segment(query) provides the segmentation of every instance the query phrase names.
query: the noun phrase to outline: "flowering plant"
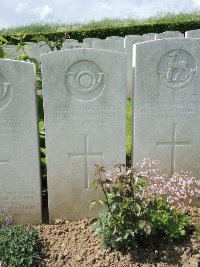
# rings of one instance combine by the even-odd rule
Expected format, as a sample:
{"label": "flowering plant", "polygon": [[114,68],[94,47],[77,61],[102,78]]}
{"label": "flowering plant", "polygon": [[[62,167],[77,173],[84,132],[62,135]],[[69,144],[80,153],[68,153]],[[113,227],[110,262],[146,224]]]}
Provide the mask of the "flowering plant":
{"label": "flowering plant", "polygon": [[184,212],[187,206],[191,201],[194,196],[199,195],[199,182],[194,178],[189,178],[188,174],[175,174],[168,180],[167,176],[159,173],[158,169],[156,169],[158,162],[148,159],[144,159],[141,165],[140,171],[130,168],[126,168],[124,164],[120,164],[116,165],[113,171],[106,172],[104,167],[96,165],[96,173],[97,177],[92,184],[97,188],[100,185],[105,196],[105,200],[95,201],[90,205],[92,206],[97,203],[103,204],[103,209],[99,216],[92,221],[95,231],[102,237],[103,245],[115,248],[126,247],[137,245],[139,240],[150,235],[162,235],[170,239],[178,238],[186,234],[187,227],[189,226],[189,221],[188,217]]}
{"label": "flowering plant", "polygon": [[14,219],[12,213],[12,209],[1,208],[0,211],[0,229],[3,228],[1,227],[10,226],[14,224]]}
{"label": "flowering plant", "polygon": [[159,162],[155,160],[151,160],[150,158],[145,158],[140,165],[140,172],[138,172],[138,176],[141,176],[145,178],[147,182],[147,186],[142,189],[138,195],[141,199],[145,200],[153,196],[159,196],[163,198],[166,202],[170,204],[174,207],[179,208],[183,211],[186,211],[187,207],[191,204],[193,200],[200,198],[200,179],[196,179],[195,177],[191,176],[191,173],[181,171],[181,173],[175,172],[171,177],[167,177],[167,175],[162,173],[160,169],[158,168]]}

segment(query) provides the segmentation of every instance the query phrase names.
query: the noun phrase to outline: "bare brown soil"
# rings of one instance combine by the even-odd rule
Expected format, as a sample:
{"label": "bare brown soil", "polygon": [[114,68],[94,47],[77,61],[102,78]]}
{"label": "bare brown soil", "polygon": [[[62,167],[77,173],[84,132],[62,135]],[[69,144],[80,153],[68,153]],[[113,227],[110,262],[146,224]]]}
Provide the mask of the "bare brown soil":
{"label": "bare brown soil", "polygon": [[126,251],[119,251],[102,248],[99,237],[95,233],[90,225],[90,220],[86,219],[71,222],[69,221],[57,220],[54,225],[42,224],[44,225],[36,226],[40,233],[44,250],[44,259],[46,267],[137,267],[161,267],[165,266],[172,267],[200,267],[200,209],[194,208],[189,211],[193,222],[199,227],[198,231],[193,231],[188,237],[181,241],[173,243],[167,243],[163,238],[154,238],[141,244],[141,247],[137,249]]}

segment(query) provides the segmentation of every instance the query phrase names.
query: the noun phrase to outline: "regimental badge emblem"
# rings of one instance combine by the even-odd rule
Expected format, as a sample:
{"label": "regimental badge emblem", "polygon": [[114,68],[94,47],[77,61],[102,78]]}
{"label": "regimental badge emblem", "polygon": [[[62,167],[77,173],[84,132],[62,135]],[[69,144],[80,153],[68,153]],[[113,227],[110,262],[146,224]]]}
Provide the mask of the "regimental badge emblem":
{"label": "regimental badge emblem", "polygon": [[0,110],[8,106],[9,102],[10,102],[12,93],[11,90],[10,83],[6,81],[5,77],[1,74],[0,75]]}
{"label": "regimental badge emblem", "polygon": [[191,54],[183,50],[172,50],[164,55],[161,59],[158,65],[158,74],[161,82],[167,87],[175,90],[180,89],[190,84],[192,81],[195,75],[197,68],[195,64],[195,61]]}
{"label": "regimental badge emblem", "polygon": [[93,62],[86,60],[81,60],[71,65],[67,71],[66,74],[65,78],[67,90],[70,95],[75,99],[85,101],[89,101],[94,99],[100,96],[102,93],[104,89],[105,85],[105,76],[103,72],[99,66]]}

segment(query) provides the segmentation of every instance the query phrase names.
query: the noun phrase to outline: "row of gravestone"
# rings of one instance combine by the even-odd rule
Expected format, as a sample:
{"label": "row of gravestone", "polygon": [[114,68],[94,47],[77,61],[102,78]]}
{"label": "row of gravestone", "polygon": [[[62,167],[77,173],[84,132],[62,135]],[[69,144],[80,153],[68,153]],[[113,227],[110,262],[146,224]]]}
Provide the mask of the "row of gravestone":
{"label": "row of gravestone", "polygon": [[[48,196],[49,217],[51,221],[55,219],[77,219],[94,215],[97,210],[87,211],[91,201],[100,197],[101,193],[90,187],[94,174],[94,164],[99,164],[111,168],[119,162],[125,162],[126,153],[125,149],[126,137],[126,94],[127,72],[127,54],[99,49],[67,49],[41,55],[46,141]],[[177,170],[192,171],[193,175],[198,176],[200,168],[200,87],[200,55],[199,51],[200,39],[184,38],[173,38],[139,43],[133,46],[135,72],[133,106],[133,166],[145,157],[159,160],[164,171],[170,175]],[[0,162],[0,208],[6,207],[15,210],[16,222],[36,224],[41,223],[41,196],[38,134],[35,87],[35,77],[34,68],[31,63],[2,59],[0,65],[0,145],[1,149]]]}
{"label": "row of gravestone", "polygon": [[[153,40],[157,40],[165,38],[170,38],[183,37],[184,39],[184,34],[178,31],[168,31],[158,34],[154,33],[150,33],[142,35],[129,35],[125,36],[125,38],[117,36],[110,36],[103,40],[96,38],[87,38],[83,39],[83,43],[79,43],[78,40],[72,39],[67,39],[62,45],[62,49],[90,48],[109,50],[113,51],[122,52],[127,54],[127,96],[131,97],[132,93],[133,83],[133,71],[132,67],[133,56],[132,49],[133,45],[137,43],[142,42]],[[36,59],[40,62],[40,54],[52,51],[48,45],[42,45],[42,43],[27,43],[28,47],[28,55],[31,57]],[[5,52],[7,53],[6,57],[13,59],[17,58],[21,53],[21,51],[16,52],[16,46],[8,45],[5,48]],[[185,32],[185,38],[200,38],[200,30],[192,30]],[[39,90],[38,93],[42,93]]]}

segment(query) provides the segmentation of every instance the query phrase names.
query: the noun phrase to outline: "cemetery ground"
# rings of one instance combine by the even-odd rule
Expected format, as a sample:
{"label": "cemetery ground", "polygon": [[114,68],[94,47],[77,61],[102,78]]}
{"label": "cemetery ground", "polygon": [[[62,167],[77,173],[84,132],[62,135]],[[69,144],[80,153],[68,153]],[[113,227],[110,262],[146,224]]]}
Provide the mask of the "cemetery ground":
{"label": "cemetery ground", "polygon": [[194,227],[188,235],[181,240],[170,243],[160,236],[152,238],[149,240],[141,240],[140,246],[138,248],[125,250],[117,250],[107,249],[102,246],[100,238],[95,233],[90,223],[91,220],[87,219],[86,218],[78,221],[55,220],[55,224],[43,224],[36,227],[39,232],[43,249],[43,260],[46,267],[128,267],[148,267],[152,266],[159,267],[165,266],[172,267],[199,267],[200,261],[200,208],[190,208],[188,212],[191,218],[191,222]]}

